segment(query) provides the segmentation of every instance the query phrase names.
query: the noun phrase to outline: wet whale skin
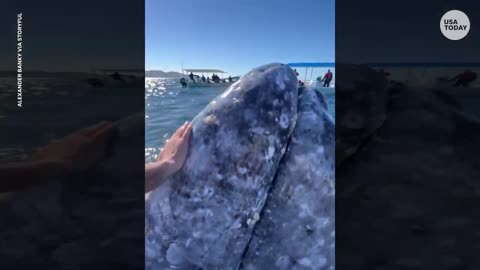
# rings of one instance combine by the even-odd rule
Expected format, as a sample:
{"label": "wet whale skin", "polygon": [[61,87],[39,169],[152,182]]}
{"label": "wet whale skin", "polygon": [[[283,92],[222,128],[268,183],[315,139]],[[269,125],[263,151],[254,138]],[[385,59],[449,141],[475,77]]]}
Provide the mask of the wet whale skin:
{"label": "wet whale skin", "polygon": [[146,200],[146,208],[145,269],[238,269],[243,255],[266,200],[268,192],[295,125],[298,100],[297,80],[293,71],[288,66],[280,64],[270,64],[255,69],[245,75],[209,104],[192,122],[193,127],[187,159],[182,169],[170,178],[159,188],[151,192]]}
{"label": "wet whale skin", "polygon": [[241,268],[245,270],[278,269],[335,269],[335,126],[333,120],[327,111],[326,103],[321,93],[313,89],[303,88],[299,98],[298,118],[289,146],[279,168],[260,220],[256,226]]}

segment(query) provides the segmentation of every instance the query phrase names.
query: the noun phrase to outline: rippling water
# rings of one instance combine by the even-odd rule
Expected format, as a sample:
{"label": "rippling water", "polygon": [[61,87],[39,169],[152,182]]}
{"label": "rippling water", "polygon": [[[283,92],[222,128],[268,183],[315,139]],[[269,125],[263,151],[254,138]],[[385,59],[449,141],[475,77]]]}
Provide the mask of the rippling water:
{"label": "rippling water", "polygon": [[[176,80],[159,78],[146,78],[145,85],[146,122],[145,139],[146,146],[145,153],[145,157],[147,162],[155,159],[160,149],[175,130],[186,121],[190,121],[211,101],[225,90],[225,87],[187,88],[183,88]],[[330,111],[335,117],[335,101],[334,94],[327,94],[326,97]]]}
{"label": "rippling water", "polygon": [[5,78],[0,78],[0,101],[2,105],[0,109],[0,124],[3,137],[0,146],[0,162],[27,160],[32,150],[37,147],[43,146],[53,139],[57,139],[77,130],[97,123],[102,120],[115,121],[139,111],[133,111],[140,106],[124,106],[133,99],[138,103],[138,95],[136,91],[138,87],[121,89],[115,86],[110,87],[96,88],[90,86],[83,77],[78,79],[66,78],[29,78],[24,80],[23,91],[23,105],[21,109],[17,107],[17,91],[15,79]]}

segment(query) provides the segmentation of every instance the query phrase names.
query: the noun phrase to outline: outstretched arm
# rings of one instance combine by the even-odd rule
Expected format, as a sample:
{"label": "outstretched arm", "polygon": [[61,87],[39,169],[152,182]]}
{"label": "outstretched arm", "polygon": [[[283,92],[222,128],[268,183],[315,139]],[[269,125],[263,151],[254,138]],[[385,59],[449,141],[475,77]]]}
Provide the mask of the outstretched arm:
{"label": "outstretched arm", "polygon": [[71,173],[78,173],[90,169],[101,161],[106,157],[109,144],[117,131],[116,127],[112,123],[102,122],[94,126],[80,130],[61,139],[52,141],[46,146],[40,149],[35,153],[31,162],[24,162],[10,163],[0,166],[0,192],[9,192],[23,189],[42,184],[53,178],[62,177],[66,176]]}
{"label": "outstretched arm", "polygon": [[187,122],[179,128],[166,143],[159,155],[157,161],[145,165],[145,193],[149,192],[161,185],[165,180],[168,177],[180,169],[185,161],[188,151],[188,143],[192,128],[190,123]]}

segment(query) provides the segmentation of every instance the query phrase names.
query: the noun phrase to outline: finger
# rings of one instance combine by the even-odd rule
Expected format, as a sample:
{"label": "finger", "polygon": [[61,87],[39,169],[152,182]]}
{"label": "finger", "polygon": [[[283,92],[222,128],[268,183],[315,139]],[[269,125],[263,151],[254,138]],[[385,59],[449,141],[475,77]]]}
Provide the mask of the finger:
{"label": "finger", "polygon": [[186,123],[183,124],[183,125],[178,128],[172,136],[173,137],[177,135],[181,134],[181,133],[184,128]]}
{"label": "finger", "polygon": [[185,134],[185,135],[180,142],[179,146],[177,147],[180,149],[182,149],[181,152],[186,152],[188,150],[189,144],[189,140],[192,130],[191,126],[190,124],[188,128],[187,126],[187,130]]}
{"label": "finger", "polygon": [[186,128],[182,137],[185,138],[183,139],[188,141],[189,138],[192,131],[192,125],[189,123]]}
{"label": "finger", "polygon": [[188,129],[190,125],[191,124],[187,121],[186,123],[185,121],[184,128],[183,127],[182,131],[180,135],[182,137],[184,137],[186,132],[187,132]]}
{"label": "finger", "polygon": [[104,128],[106,126],[112,123],[110,123],[106,121],[102,121],[92,126],[82,129],[77,132],[73,133],[75,134],[87,136],[89,136]]}
{"label": "finger", "polygon": [[178,128],[174,135],[171,137],[181,137],[186,127],[188,122],[186,122],[179,128]]}
{"label": "finger", "polygon": [[118,132],[117,126],[110,123],[109,123],[102,128],[98,130],[93,134],[91,136],[92,140],[96,141],[99,143],[103,144],[107,141],[111,140]]}

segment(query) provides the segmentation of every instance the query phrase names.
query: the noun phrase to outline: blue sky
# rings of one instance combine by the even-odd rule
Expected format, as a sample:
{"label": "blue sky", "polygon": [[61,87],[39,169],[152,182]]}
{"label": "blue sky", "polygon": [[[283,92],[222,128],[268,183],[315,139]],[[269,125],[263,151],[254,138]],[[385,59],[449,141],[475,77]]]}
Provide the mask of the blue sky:
{"label": "blue sky", "polygon": [[222,69],[235,75],[241,75],[253,68],[260,65],[273,62],[335,62],[335,0],[166,0],[146,0],[145,27],[146,69],[160,69],[166,71],[181,71],[182,63],[185,68],[215,68]]}

